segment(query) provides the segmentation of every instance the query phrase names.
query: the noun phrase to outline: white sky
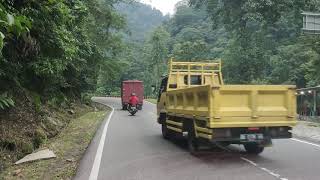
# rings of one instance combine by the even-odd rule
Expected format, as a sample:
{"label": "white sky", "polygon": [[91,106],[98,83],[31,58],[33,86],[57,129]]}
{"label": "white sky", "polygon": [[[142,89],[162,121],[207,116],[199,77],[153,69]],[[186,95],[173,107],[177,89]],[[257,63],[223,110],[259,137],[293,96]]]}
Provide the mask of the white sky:
{"label": "white sky", "polygon": [[148,4],[155,8],[160,10],[164,15],[168,14],[168,13],[172,15],[174,12],[174,8],[176,3],[182,0],[141,0],[142,3]]}

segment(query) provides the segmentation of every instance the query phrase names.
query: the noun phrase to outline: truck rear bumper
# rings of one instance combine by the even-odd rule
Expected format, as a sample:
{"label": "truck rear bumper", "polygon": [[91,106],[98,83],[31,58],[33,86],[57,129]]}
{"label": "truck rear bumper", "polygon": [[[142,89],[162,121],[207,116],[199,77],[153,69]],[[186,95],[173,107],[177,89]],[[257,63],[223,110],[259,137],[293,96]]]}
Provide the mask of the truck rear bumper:
{"label": "truck rear bumper", "polygon": [[[287,139],[292,137],[292,133],[289,131],[293,128],[284,126],[285,127],[273,127],[253,128],[255,129],[247,128],[221,128],[213,129],[213,133],[211,141],[214,142],[229,142],[237,144],[242,144],[254,141],[260,143],[264,144],[268,144],[271,140],[272,139]],[[248,135],[257,135],[258,138],[253,140],[244,139],[243,137]]]}
{"label": "truck rear bumper", "polygon": [[266,119],[261,118],[258,120],[245,121],[247,120],[245,119],[239,119],[241,118],[230,121],[225,120],[227,119],[219,119],[219,121],[211,121],[211,123],[209,125],[210,128],[223,128],[242,127],[275,127],[273,126],[282,127],[290,126],[292,127],[296,125],[298,121],[294,120],[283,120],[279,121],[279,118],[274,118],[274,121],[272,118]]}

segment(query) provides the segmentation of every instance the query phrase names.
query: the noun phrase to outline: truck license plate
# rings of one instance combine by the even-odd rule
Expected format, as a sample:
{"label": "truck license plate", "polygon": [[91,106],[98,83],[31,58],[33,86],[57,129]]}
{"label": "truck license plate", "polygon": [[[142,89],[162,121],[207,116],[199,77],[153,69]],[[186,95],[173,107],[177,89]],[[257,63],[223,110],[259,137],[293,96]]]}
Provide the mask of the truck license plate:
{"label": "truck license plate", "polygon": [[263,138],[263,134],[241,134],[240,137],[240,139],[246,141],[250,141],[263,140],[264,136]]}

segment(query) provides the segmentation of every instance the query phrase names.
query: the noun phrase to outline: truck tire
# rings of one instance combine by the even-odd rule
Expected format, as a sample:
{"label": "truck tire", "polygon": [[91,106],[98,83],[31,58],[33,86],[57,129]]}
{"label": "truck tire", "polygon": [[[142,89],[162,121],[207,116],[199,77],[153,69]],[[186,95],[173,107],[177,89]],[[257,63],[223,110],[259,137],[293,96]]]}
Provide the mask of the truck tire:
{"label": "truck tire", "polygon": [[173,136],[173,132],[169,129],[167,127],[165,123],[162,123],[162,134],[163,138],[168,140],[172,138]]}
{"label": "truck tire", "polygon": [[222,142],[218,142],[214,145],[217,145],[219,147],[224,148],[228,147],[231,143],[232,142],[223,141]]}
{"label": "truck tire", "polygon": [[252,154],[259,154],[263,152],[264,149],[265,148],[258,145],[260,144],[256,143],[247,143],[249,144],[244,144],[244,147],[247,153]]}
{"label": "truck tire", "polygon": [[165,124],[166,119],[167,115],[164,113],[160,113],[160,114],[157,120],[159,124]]}
{"label": "truck tire", "polygon": [[195,135],[194,127],[192,125],[190,128],[189,126],[188,135],[188,148],[190,153],[195,155],[199,150],[199,144],[198,140]]}

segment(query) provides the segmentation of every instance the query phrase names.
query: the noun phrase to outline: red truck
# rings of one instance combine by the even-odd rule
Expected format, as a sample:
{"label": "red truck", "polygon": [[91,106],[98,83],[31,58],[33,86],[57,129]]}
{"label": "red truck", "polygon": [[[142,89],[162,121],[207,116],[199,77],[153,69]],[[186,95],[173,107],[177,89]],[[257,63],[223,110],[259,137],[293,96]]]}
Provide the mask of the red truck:
{"label": "red truck", "polygon": [[128,80],[122,82],[121,92],[122,108],[124,110],[126,110],[129,102],[130,97],[132,93],[135,93],[138,98],[139,98],[138,109],[140,110],[142,109],[144,94],[143,82],[138,80]]}

